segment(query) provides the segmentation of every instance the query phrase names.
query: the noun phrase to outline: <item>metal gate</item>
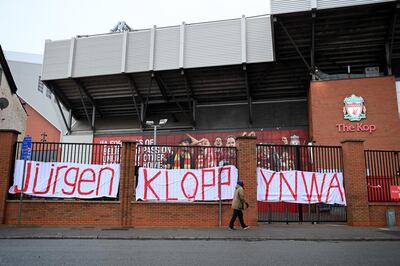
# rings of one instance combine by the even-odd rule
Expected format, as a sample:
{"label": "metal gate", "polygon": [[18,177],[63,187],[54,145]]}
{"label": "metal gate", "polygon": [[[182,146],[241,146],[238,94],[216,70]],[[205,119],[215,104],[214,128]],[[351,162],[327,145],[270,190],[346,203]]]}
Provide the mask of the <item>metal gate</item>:
{"label": "metal gate", "polygon": [[[257,166],[263,168],[275,171],[288,171],[293,170],[317,172],[324,173],[343,172],[342,150],[340,146],[318,146],[296,145],[275,145],[259,144],[257,147]],[[258,202],[258,222],[287,222],[347,222],[346,206],[338,205],[330,205],[322,203],[314,204],[300,204],[280,202]]]}

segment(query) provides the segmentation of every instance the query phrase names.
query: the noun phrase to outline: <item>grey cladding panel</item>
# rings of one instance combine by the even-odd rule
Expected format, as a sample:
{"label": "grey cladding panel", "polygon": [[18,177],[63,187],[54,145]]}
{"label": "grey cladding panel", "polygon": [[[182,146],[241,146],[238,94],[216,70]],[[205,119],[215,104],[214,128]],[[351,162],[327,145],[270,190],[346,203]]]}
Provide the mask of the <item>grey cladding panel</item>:
{"label": "grey cladding panel", "polygon": [[155,55],[154,70],[179,69],[179,49],[180,31],[179,27],[164,28],[156,30],[155,39]]}
{"label": "grey cladding panel", "polygon": [[359,5],[372,4],[377,3],[395,1],[393,0],[351,0],[353,1],[347,0],[334,0],[336,1],[328,0],[318,0],[318,9],[325,9],[341,7],[352,6]]}
{"label": "grey cladding panel", "polygon": [[[271,14],[276,14],[287,13],[304,11],[311,10],[311,0],[271,0]],[[334,2],[336,1],[331,1]]]}
{"label": "grey cladding panel", "polygon": [[90,76],[111,74],[120,73],[121,65],[122,34],[111,34],[113,35],[100,36],[96,36],[85,38],[79,38],[76,40],[73,73],[74,77]]}
{"label": "grey cladding panel", "polygon": [[127,72],[137,72],[148,71],[149,67],[150,43],[150,30],[145,30],[147,31],[132,32],[128,34],[127,56],[126,67]]}
{"label": "grey cladding panel", "polygon": [[186,27],[185,38],[184,67],[188,68],[208,66],[226,65],[241,64],[241,24],[240,20],[234,20],[187,25]]}
{"label": "grey cladding panel", "polygon": [[265,17],[247,18],[247,59],[248,63],[252,63],[269,61],[273,61],[274,57],[272,37],[271,22],[270,16]]}
{"label": "grey cladding panel", "polygon": [[62,41],[57,41],[47,42],[45,45],[45,49],[43,67],[42,80],[48,80],[66,78],[68,74],[68,68],[70,48],[71,40],[64,40]]}

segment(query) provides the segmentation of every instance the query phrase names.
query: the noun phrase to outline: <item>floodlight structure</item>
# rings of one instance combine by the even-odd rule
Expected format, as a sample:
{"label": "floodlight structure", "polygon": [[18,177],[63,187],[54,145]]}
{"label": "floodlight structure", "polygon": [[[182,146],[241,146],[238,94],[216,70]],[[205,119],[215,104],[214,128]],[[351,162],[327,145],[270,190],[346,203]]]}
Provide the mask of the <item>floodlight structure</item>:
{"label": "floodlight structure", "polygon": [[155,125],[154,121],[146,121],[146,125],[153,128],[153,133],[154,145],[158,144],[157,143],[157,139],[156,141],[157,135],[157,128],[160,127],[165,126],[168,120],[169,119],[160,119],[158,124]]}

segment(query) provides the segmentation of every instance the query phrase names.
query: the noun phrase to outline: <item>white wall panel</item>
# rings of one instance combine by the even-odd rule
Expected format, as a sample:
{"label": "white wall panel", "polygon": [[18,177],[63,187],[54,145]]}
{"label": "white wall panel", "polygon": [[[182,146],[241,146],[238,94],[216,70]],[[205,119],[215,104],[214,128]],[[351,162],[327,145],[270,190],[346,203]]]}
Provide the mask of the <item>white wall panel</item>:
{"label": "white wall panel", "polygon": [[288,13],[304,11],[311,10],[311,0],[271,0],[271,14],[275,14]]}
{"label": "white wall panel", "polygon": [[155,41],[154,68],[155,70],[178,69],[179,67],[179,49],[180,31],[180,27],[171,27],[165,28],[157,29],[155,35]]}
{"label": "white wall panel", "polygon": [[247,18],[247,27],[247,62],[250,63],[273,61],[274,59],[273,42],[270,16],[264,16],[266,17],[261,17]]}
{"label": "white wall panel", "polygon": [[73,64],[73,77],[77,77],[97,75],[102,75],[120,73],[121,67],[121,56],[123,33],[119,34],[105,35],[99,36],[95,36],[84,38],[77,38],[75,46],[75,54]]}
{"label": "white wall panel", "polygon": [[58,79],[67,77],[68,71],[68,64],[69,60],[70,48],[71,40],[64,40],[58,41],[46,42],[43,62],[44,62],[42,74],[42,79],[47,80]]}
{"label": "white wall panel", "polygon": [[187,68],[222,65],[241,64],[241,23],[239,18],[238,20],[234,20],[194,24],[186,25],[185,38],[184,67]]}
{"label": "white wall panel", "polygon": [[128,34],[127,57],[127,67],[126,65],[127,72],[137,72],[148,71],[149,62],[150,48],[150,30],[143,30],[145,31],[132,32]]}
{"label": "white wall panel", "polygon": [[334,0],[336,1],[328,0],[318,0],[318,9],[325,9],[342,7],[359,5],[372,4],[377,3],[395,1],[393,0]]}

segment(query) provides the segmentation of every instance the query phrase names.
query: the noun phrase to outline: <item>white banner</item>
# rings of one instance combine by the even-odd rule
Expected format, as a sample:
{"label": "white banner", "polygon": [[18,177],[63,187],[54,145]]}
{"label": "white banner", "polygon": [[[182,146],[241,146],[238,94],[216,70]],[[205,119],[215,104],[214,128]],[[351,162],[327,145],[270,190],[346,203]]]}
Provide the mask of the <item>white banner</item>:
{"label": "white banner", "polygon": [[[120,164],[115,164],[101,165],[69,163],[26,161],[24,184],[22,191],[24,194],[41,197],[78,198],[95,198],[104,197],[117,198],[118,190],[120,175]],[[21,193],[24,162],[23,160],[16,160],[14,174],[14,184],[9,188],[9,193],[13,194],[17,193]]]}
{"label": "white banner", "polygon": [[257,168],[257,182],[258,180],[257,197],[257,201],[278,202],[284,201],[282,202],[309,204],[322,202],[329,204],[337,204],[346,205],[345,191],[343,185],[343,173],[320,173],[296,171],[292,171],[276,172],[260,168]]}
{"label": "white banner", "polygon": [[[218,167],[194,170],[181,169],[167,170],[163,169],[143,168],[139,168],[139,175],[138,184],[136,190],[136,200],[143,200],[145,201],[152,200],[168,202],[181,201],[212,201],[219,200],[219,194],[222,200],[234,198],[233,197],[238,177],[238,169],[234,166],[225,166],[221,168]],[[221,193],[219,193],[219,180],[221,180]]]}

